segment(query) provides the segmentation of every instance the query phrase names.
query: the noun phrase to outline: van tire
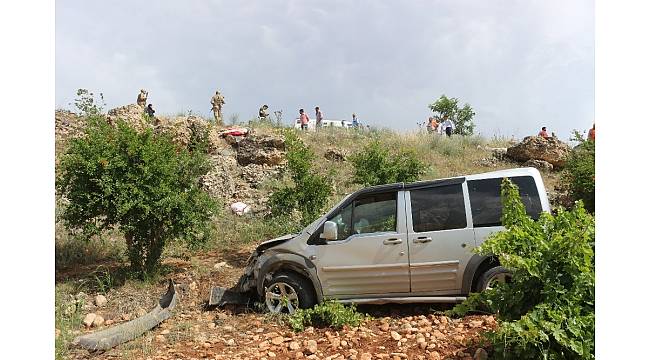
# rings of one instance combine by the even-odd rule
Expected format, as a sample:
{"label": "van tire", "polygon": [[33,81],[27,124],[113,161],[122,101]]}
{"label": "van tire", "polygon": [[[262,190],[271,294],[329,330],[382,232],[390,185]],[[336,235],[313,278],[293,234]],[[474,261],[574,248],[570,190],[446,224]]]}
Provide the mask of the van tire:
{"label": "van tire", "polygon": [[287,290],[291,289],[297,295],[298,301],[298,307],[304,309],[313,307],[316,303],[315,293],[311,284],[308,280],[301,276],[291,272],[281,272],[275,274],[271,280],[265,285],[264,296],[264,300],[267,305],[267,309],[271,312],[275,312],[271,308],[268,303],[266,294],[269,289],[273,289],[275,284],[282,284]]}
{"label": "van tire", "polygon": [[497,266],[487,270],[486,272],[482,274],[478,281],[476,291],[481,292],[489,288],[494,281],[501,281],[510,282],[512,277],[512,273],[505,268],[501,266]]}

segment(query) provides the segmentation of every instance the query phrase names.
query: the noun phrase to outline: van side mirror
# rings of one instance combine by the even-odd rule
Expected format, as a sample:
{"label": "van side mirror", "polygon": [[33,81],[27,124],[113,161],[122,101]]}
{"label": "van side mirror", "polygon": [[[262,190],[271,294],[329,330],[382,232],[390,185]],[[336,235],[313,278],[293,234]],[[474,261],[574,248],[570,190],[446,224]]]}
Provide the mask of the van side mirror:
{"label": "van side mirror", "polygon": [[338,227],[336,223],[331,221],[326,221],[323,227],[323,231],[320,237],[323,239],[328,240],[337,240],[338,238]]}

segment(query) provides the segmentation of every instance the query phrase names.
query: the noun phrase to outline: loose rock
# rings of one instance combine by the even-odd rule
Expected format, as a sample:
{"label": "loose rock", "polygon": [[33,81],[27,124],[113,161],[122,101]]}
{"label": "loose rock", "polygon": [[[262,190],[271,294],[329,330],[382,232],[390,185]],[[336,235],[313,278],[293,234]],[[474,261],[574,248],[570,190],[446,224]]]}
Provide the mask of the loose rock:
{"label": "loose rock", "polygon": [[107,304],[107,300],[105,296],[100,294],[100,295],[95,296],[94,302],[97,307],[102,307]]}

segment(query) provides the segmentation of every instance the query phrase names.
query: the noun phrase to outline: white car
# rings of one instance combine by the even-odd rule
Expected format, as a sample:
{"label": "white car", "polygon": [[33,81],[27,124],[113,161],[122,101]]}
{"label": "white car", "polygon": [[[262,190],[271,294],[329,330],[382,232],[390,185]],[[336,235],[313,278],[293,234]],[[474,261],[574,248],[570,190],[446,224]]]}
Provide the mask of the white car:
{"label": "white car", "polygon": [[507,281],[510,275],[495,256],[480,256],[472,252],[488,235],[504,229],[501,223],[502,208],[500,192],[502,178],[507,177],[517,185],[528,215],[536,219],[544,212],[550,212],[550,206],[540,173],[534,168],[513,169],[430,181],[390,184],[365,188],[347,196],[335,207],[297,234],[288,235],[261,243],[250,258],[244,274],[234,289],[214,288],[209,303],[213,305],[245,301],[253,296],[264,301],[271,312],[292,312],[296,309],[310,307],[327,299],[357,303],[460,302],[471,292],[481,291],[493,285],[495,281]]}

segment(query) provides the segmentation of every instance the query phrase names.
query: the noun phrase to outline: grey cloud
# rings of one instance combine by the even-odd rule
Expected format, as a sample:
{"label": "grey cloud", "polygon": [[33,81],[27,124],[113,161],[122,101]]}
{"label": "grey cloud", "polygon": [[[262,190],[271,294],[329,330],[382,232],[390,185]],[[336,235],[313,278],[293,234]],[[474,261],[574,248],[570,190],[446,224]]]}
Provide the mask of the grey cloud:
{"label": "grey cloud", "polygon": [[123,1],[104,2],[56,1],[56,103],[64,107],[73,100],[75,89],[82,87],[104,92],[109,108],[134,101],[139,88],[147,88],[159,113],[173,113],[189,109],[208,116],[209,100],[215,89],[220,89],[226,98],[225,115],[238,113],[242,119],[253,117],[261,103],[268,103],[272,109],[284,109],[285,118],[292,118],[300,107],[311,111],[319,104],[328,118],[350,118],[352,111],[371,124],[399,129],[413,129],[429,115],[427,105],[443,93],[470,103],[476,110],[477,130],[489,137],[493,134],[523,136],[535,132],[542,124],[567,139],[572,128],[584,129],[590,126],[594,116],[594,4],[589,1],[274,1],[253,1],[239,2],[194,0],[147,3]]}

